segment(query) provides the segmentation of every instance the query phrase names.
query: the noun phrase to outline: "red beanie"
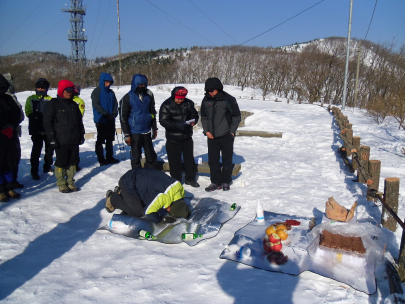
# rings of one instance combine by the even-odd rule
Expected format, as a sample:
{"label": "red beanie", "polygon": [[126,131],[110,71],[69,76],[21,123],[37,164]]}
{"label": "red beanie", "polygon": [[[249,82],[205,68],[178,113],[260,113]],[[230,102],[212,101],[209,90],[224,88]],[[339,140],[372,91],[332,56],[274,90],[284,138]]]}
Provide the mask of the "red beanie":
{"label": "red beanie", "polygon": [[71,81],[67,80],[60,80],[58,84],[58,89],[57,94],[61,97],[63,97],[63,91],[68,88],[72,88],[72,93],[74,90],[74,85]]}
{"label": "red beanie", "polygon": [[188,92],[189,91],[185,88],[181,88],[175,92],[175,98],[180,99],[184,99],[186,96]]}

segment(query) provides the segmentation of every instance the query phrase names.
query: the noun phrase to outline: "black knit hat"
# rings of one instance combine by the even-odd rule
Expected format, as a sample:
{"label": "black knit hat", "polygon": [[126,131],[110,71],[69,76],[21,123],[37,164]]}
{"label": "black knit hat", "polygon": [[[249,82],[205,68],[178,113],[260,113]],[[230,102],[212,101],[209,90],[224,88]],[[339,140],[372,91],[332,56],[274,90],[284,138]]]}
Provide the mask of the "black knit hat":
{"label": "black knit hat", "polygon": [[170,205],[170,214],[175,217],[182,217],[186,219],[191,215],[191,212],[189,207],[187,203],[183,200],[177,200]]}
{"label": "black knit hat", "polygon": [[210,78],[206,80],[205,85],[205,91],[207,92],[211,92],[215,90],[215,89],[219,91],[219,92],[223,91],[223,86],[221,82],[218,78]]}
{"label": "black knit hat", "polygon": [[48,90],[50,86],[50,83],[44,78],[39,78],[36,83],[35,86],[36,88],[41,86],[46,88]]}

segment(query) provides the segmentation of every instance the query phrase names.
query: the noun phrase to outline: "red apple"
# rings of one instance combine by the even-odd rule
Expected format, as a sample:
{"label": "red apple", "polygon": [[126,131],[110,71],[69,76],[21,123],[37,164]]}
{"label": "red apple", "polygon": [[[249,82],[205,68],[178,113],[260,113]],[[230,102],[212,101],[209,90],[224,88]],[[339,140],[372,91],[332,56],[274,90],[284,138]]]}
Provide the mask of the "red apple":
{"label": "red apple", "polygon": [[278,243],[274,243],[272,249],[274,251],[281,251],[282,247],[282,243],[280,242],[276,242]]}
{"label": "red apple", "polygon": [[274,233],[272,233],[271,235],[270,233],[269,240],[272,243],[279,243],[280,241],[280,236],[278,234]]}
{"label": "red apple", "polygon": [[274,250],[271,248],[275,245],[274,244],[270,242],[269,243],[268,241],[263,244],[264,249],[266,252],[270,252]]}

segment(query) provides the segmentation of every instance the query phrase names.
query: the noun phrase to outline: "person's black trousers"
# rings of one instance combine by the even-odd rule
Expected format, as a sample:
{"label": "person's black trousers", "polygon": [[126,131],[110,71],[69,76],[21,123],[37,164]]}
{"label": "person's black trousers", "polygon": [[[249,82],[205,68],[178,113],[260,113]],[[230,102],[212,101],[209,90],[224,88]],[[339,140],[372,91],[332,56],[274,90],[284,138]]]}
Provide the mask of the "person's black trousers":
{"label": "person's black trousers", "polygon": [[19,164],[21,159],[21,146],[19,137],[17,135],[16,147],[16,151],[18,159],[13,170],[14,181],[17,181],[19,168]]}
{"label": "person's black trousers", "polygon": [[[224,134],[224,136],[212,139],[207,139],[208,145],[208,155],[210,171],[211,178],[211,182],[217,184],[227,183],[229,184],[232,180],[231,176],[232,174],[232,162],[233,152],[234,136],[230,133]],[[222,172],[220,166],[220,156],[222,152]]]}
{"label": "person's black trousers", "polygon": [[182,142],[171,141],[167,140],[166,144],[166,148],[170,169],[170,175],[181,183],[182,181],[182,153],[183,155],[184,163],[186,175],[185,176],[185,181],[195,181],[196,172],[196,168],[193,151],[193,139],[191,138]]}
{"label": "person's black trousers", "polygon": [[45,135],[39,134],[35,134],[31,136],[31,139],[33,143],[31,154],[30,163],[31,161],[31,170],[37,173],[39,165],[39,160],[43,146],[44,141],[45,142],[45,146],[44,165],[50,167],[53,163],[53,156],[54,150],[50,145],[49,138]]}
{"label": "person's black trousers", "polygon": [[156,169],[158,165],[157,156],[152,143],[151,132],[146,134],[130,134],[131,140],[131,165],[132,169],[139,167],[141,167],[142,147],[143,147],[145,155],[146,160],[145,164],[145,168]]}
{"label": "person's black trousers", "polygon": [[56,155],[56,157],[55,166],[60,168],[67,169],[71,166],[76,166],[79,160],[79,145],[61,145],[59,149],[55,149]]}
{"label": "person's black trousers", "polygon": [[[98,123],[96,124],[97,132],[97,140],[95,146],[95,151],[99,162],[102,163],[105,159],[109,160],[114,157],[113,156],[113,142],[115,138],[115,121],[111,122],[105,123]],[[105,144],[106,155],[104,156],[103,148],[102,144]]]}
{"label": "person's black trousers", "polygon": [[144,214],[144,205],[143,205],[141,200],[136,196],[129,194],[122,186],[121,182],[119,182],[119,185],[121,192],[120,194],[113,192],[110,197],[111,203],[115,208],[124,211],[127,215],[135,217],[142,217]]}

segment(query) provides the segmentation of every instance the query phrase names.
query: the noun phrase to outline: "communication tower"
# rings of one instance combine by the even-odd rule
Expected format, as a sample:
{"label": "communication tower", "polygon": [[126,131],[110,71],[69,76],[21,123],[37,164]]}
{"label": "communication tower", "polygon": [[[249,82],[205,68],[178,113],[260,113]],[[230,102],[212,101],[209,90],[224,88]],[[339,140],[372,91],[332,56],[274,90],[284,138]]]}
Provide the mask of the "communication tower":
{"label": "communication tower", "polygon": [[87,41],[87,36],[84,35],[85,31],[83,27],[83,16],[86,14],[85,7],[83,7],[82,0],[70,0],[70,8],[64,8],[60,11],[70,13],[71,17],[70,21],[71,23],[71,28],[68,32],[68,39],[71,43],[72,63],[76,68],[78,70],[85,65],[86,61],[85,48],[85,44]]}

